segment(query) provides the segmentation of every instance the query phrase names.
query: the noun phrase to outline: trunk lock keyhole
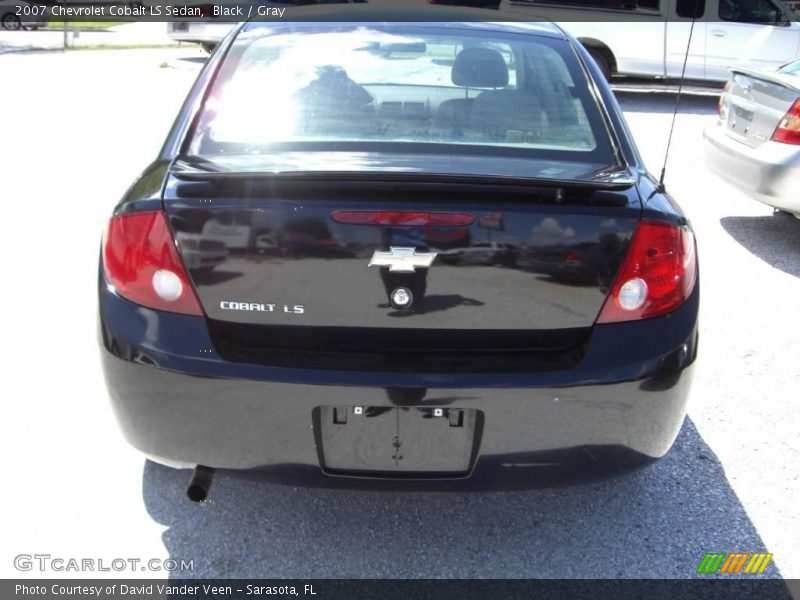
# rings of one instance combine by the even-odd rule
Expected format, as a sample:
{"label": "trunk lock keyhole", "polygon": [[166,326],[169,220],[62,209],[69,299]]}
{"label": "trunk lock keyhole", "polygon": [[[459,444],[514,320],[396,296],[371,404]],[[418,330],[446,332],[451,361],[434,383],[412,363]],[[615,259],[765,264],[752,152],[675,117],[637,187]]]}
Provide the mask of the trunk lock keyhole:
{"label": "trunk lock keyhole", "polygon": [[398,287],[391,292],[390,297],[390,303],[395,309],[406,310],[410,308],[413,301],[413,294],[408,288],[402,287]]}

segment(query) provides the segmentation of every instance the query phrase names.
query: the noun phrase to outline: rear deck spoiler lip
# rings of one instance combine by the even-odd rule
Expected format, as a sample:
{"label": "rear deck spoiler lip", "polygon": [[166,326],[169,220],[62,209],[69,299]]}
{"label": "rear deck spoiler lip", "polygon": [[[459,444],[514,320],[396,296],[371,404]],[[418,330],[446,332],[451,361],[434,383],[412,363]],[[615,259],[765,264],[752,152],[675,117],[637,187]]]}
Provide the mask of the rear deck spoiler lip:
{"label": "rear deck spoiler lip", "polygon": [[772,72],[746,68],[742,67],[737,67],[733,68],[729,68],[731,75],[739,74],[777,84],[799,93],[800,93],[800,81],[796,82],[790,79],[790,76],[784,76],[777,71]]}
{"label": "rear deck spoiler lip", "polygon": [[599,190],[624,190],[636,185],[638,177],[628,169],[622,169],[601,177],[580,180],[525,177],[506,175],[463,174],[411,171],[407,172],[389,171],[289,171],[269,172],[247,171],[223,171],[200,168],[195,164],[181,160],[175,160],[169,168],[170,174],[182,180],[201,181],[244,178],[255,179],[310,180],[392,182],[414,181],[420,183],[447,183],[489,185],[506,185],[563,188],[575,188]]}

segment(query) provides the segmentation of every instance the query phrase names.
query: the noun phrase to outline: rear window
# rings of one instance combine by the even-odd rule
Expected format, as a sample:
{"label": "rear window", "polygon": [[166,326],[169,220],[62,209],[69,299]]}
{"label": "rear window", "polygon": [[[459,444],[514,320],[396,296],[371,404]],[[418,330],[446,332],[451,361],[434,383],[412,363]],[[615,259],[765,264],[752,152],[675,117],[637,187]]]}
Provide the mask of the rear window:
{"label": "rear window", "polygon": [[337,150],[345,143],[348,150],[379,151],[388,144],[405,152],[431,151],[434,145],[447,145],[457,152],[530,155],[534,157],[611,164],[614,155],[601,116],[576,55],[566,41],[542,36],[413,26],[381,26],[364,24],[350,27],[325,25],[261,28],[241,33],[226,57],[203,108],[189,146],[191,155],[206,156],[312,149]]}
{"label": "rear window", "polygon": [[779,72],[785,74],[793,76],[800,76],[800,60],[796,60],[792,62],[785,65],[779,69]]}

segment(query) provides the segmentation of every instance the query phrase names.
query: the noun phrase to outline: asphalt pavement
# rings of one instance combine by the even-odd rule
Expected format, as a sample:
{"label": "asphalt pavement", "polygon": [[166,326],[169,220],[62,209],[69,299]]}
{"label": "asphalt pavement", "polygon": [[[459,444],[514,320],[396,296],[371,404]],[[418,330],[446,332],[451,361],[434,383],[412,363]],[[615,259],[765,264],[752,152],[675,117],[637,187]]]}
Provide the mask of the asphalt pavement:
{"label": "asphalt pavement", "polygon": [[[0,431],[7,483],[0,527],[0,576],[42,576],[40,572],[19,573],[12,564],[17,554],[38,552],[67,557],[193,559],[194,571],[173,572],[171,576],[324,577],[692,577],[705,552],[768,551],[775,555],[766,575],[800,578],[799,517],[800,412],[796,406],[800,381],[800,220],[778,215],[708,173],[701,162],[702,129],[715,120],[716,99],[685,97],[679,110],[665,184],[692,219],[698,238],[702,292],[700,350],[688,418],[673,450],[658,463],[622,474],[540,482],[505,490],[400,492],[347,486],[307,488],[271,479],[223,473],[215,480],[209,504],[195,505],[184,498],[188,474],[148,462],[123,442],[108,406],[98,362],[95,291],[100,234],[114,204],[158,148],[204,58],[198,50],[189,48],[58,53],[16,53],[0,56],[5,86],[0,98],[0,164],[1,182],[0,256],[5,257],[0,312],[4,316],[0,390],[5,408]],[[619,98],[650,170],[659,173],[675,95],[624,93]]]}

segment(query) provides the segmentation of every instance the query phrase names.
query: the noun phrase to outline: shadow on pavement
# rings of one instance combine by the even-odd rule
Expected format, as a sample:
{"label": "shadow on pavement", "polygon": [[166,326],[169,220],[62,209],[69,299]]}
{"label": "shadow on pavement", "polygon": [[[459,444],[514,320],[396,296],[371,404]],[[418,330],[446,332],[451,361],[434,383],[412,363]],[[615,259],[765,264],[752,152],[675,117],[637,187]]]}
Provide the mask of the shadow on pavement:
{"label": "shadow on pavement", "polygon": [[2,41],[0,41],[0,55],[25,52],[25,53],[42,52],[49,51],[49,49],[31,44],[14,44]]}
{"label": "shadow on pavement", "polygon": [[[516,491],[440,492],[407,492],[299,487],[221,473],[215,481],[207,505],[192,504],[184,497],[189,473],[146,462],[143,475],[143,491],[146,507],[153,519],[167,527],[162,539],[172,559],[195,559],[195,570],[190,573],[172,573],[172,577],[313,578],[432,577],[557,578],[691,578],[706,552],[765,551],[763,543],[726,478],[722,466],[688,419],[670,454],[647,467],[612,476],[604,475],[582,480],[551,481]],[[771,563],[764,577],[779,577],[778,569]]]}
{"label": "shadow on pavement", "polygon": [[773,267],[796,277],[800,277],[800,221],[792,216],[784,213],[780,213],[770,216],[744,217],[725,217],[720,220],[721,225],[729,235],[750,252]]}

